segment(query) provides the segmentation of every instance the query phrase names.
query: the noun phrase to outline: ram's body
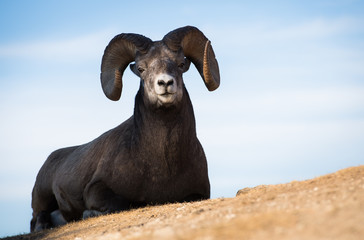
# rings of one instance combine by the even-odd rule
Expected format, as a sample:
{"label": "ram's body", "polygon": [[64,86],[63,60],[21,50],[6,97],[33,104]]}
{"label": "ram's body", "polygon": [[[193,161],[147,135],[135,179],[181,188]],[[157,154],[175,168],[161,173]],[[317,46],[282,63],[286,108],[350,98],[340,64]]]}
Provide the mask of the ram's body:
{"label": "ram's body", "polygon": [[[125,210],[133,206],[138,206],[148,204],[158,204],[205,199],[210,197],[210,187],[207,170],[207,163],[203,149],[196,136],[195,121],[192,105],[182,79],[182,73],[188,70],[190,60],[184,58],[184,51],[171,51],[172,46],[164,42],[149,42],[144,53],[138,46],[138,42],[128,39],[127,46],[131,42],[137,46],[133,51],[137,54],[133,59],[127,59],[127,64],[134,60],[136,64],[131,66],[132,70],[141,78],[141,84],[135,99],[134,115],[119,126],[105,133],[90,143],[82,145],[58,150],[52,153],[39,171],[32,195],[33,218],[31,224],[31,231],[44,229],[57,225],[63,218],[67,221],[77,220],[97,213],[101,214]],[[113,49],[113,39],[104,53],[103,64],[106,69],[102,69],[102,79],[104,92],[111,100],[117,100],[120,96],[115,88],[125,68],[125,64],[120,67],[120,58],[116,68],[112,63],[113,58],[108,57],[108,48]],[[121,37],[123,42],[131,36],[141,38],[140,35],[127,34]],[[114,71],[115,76],[110,77],[107,67]],[[111,56],[123,55],[126,49]],[[199,31],[195,28],[185,27],[193,31]],[[114,86],[110,86],[110,78]]]}

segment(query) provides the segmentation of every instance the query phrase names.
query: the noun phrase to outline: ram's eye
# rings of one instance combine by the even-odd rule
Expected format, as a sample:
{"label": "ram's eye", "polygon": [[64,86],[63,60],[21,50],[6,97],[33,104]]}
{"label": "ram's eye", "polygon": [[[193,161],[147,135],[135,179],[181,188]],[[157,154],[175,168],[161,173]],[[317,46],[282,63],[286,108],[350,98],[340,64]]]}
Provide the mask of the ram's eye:
{"label": "ram's eye", "polygon": [[181,63],[177,66],[180,68],[183,68],[185,65],[185,63]]}
{"label": "ram's eye", "polygon": [[144,68],[140,67],[136,68],[138,69],[139,73],[142,73],[146,70]]}

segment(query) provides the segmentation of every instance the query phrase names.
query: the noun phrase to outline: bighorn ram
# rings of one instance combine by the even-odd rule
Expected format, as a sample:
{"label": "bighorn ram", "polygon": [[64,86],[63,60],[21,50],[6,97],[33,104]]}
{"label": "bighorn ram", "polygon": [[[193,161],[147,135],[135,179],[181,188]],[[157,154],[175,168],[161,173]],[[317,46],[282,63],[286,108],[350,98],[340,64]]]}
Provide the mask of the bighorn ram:
{"label": "bighorn ram", "polygon": [[55,226],[59,224],[91,216],[125,210],[131,207],[172,202],[191,201],[210,198],[210,190],[206,158],[202,147],[196,135],[195,120],[192,104],[181,75],[188,70],[191,62],[195,65],[209,91],[217,89],[220,82],[219,68],[210,42],[201,31],[194,27],[186,26],[170,32],[160,41],[153,41],[146,37],[136,34],[121,34],[114,37],[105,49],[101,66],[101,82],[104,93],[111,100],[117,100],[121,97],[123,72],[129,64],[131,69],[140,79],[140,88],[136,95],[133,116],[115,128],[86,144],[57,150],[50,155],[38,173],[32,195],[33,217],[31,221],[31,232]]}

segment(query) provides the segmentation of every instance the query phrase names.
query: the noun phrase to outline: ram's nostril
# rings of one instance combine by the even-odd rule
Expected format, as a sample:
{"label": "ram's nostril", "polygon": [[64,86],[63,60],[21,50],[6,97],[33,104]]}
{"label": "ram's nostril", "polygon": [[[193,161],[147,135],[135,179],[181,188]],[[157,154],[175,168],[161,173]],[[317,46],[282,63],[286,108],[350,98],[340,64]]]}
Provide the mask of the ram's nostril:
{"label": "ram's nostril", "polygon": [[158,80],[157,84],[160,86],[164,86],[165,84],[164,80]]}
{"label": "ram's nostril", "polygon": [[167,82],[167,86],[170,86],[174,84],[174,83],[173,79],[171,79]]}

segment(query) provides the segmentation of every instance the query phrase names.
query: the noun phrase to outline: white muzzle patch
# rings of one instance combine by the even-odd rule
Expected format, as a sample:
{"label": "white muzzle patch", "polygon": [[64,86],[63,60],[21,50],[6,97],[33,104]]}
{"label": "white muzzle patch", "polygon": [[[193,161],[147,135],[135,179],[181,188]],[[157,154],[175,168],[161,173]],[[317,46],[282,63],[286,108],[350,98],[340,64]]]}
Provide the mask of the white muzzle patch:
{"label": "white muzzle patch", "polygon": [[162,73],[157,75],[156,75],[155,79],[154,84],[155,93],[157,94],[159,103],[162,104],[170,104],[174,102],[176,98],[177,88],[177,82],[175,78],[168,74]]}
{"label": "white muzzle patch", "polygon": [[177,85],[176,81],[174,77],[168,74],[163,73],[161,74],[156,75],[155,79],[156,79],[154,83],[155,91],[157,95],[172,94],[176,93],[177,89]]}

